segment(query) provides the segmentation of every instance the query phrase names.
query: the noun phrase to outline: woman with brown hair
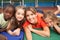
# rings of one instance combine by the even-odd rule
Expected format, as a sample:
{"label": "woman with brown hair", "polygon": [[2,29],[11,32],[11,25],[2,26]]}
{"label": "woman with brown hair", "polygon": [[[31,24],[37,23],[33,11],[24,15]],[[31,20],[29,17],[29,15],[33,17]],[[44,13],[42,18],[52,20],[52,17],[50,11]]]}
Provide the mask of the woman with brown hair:
{"label": "woman with brown hair", "polygon": [[60,22],[60,18],[56,17],[55,13],[54,15],[53,12],[47,12],[46,15],[45,13],[43,18],[49,27],[54,29],[57,33],[60,33],[60,26],[59,28]]}
{"label": "woman with brown hair", "polygon": [[[33,32],[44,37],[49,37],[50,36],[50,32],[49,29],[46,24],[41,17],[42,16],[37,13],[36,12],[35,8],[31,7],[28,7],[25,12],[26,21],[23,27],[24,27],[25,32],[26,34],[27,40],[32,40],[32,36],[31,32]],[[44,30],[37,30],[38,27],[39,29],[42,28]],[[35,28],[36,28],[36,29],[35,30]]]}

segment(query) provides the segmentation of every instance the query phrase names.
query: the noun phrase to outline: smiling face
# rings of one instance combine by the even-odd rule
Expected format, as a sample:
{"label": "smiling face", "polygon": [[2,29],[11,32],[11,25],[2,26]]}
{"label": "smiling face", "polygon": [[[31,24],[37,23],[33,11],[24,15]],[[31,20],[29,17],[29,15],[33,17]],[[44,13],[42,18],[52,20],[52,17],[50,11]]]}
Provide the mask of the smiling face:
{"label": "smiling face", "polygon": [[7,20],[11,19],[12,15],[13,17],[14,12],[14,8],[12,7],[8,7],[4,9],[4,16],[5,20]]}
{"label": "smiling face", "polygon": [[53,21],[48,17],[44,19],[45,21],[48,25],[49,26],[53,26]]}
{"label": "smiling face", "polygon": [[37,21],[36,14],[35,14],[31,11],[27,11],[26,13],[26,17],[29,22],[33,24],[35,24]]}
{"label": "smiling face", "polygon": [[15,16],[17,20],[18,21],[19,21],[23,20],[24,16],[24,9],[21,9],[21,8],[17,10]]}

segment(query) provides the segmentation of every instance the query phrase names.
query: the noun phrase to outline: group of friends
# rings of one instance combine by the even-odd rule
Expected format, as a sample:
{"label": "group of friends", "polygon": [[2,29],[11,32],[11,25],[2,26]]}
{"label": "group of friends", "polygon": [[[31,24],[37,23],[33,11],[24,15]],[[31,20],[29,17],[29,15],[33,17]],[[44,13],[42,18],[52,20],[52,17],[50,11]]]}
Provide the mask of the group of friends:
{"label": "group of friends", "polygon": [[[24,30],[24,31],[26,35],[27,40],[32,40],[32,34],[31,33],[33,32],[37,34],[38,35],[45,37],[50,37],[50,28],[52,28],[56,31],[54,32],[57,32],[57,34],[60,34],[60,26],[59,28],[60,24],[60,18],[56,16],[60,11],[60,6],[57,6],[57,10],[54,12],[50,12],[44,13],[36,12],[38,11],[34,8],[36,7],[30,7],[18,6],[14,7],[14,6],[10,4],[8,5],[3,8],[3,12],[1,13],[0,14],[0,32],[4,32],[4,31],[13,36],[19,36],[20,35],[20,31],[23,30]],[[7,37],[3,36],[5,35],[0,34],[0,39],[3,40],[7,40]],[[37,30],[40,29],[42,30]]]}

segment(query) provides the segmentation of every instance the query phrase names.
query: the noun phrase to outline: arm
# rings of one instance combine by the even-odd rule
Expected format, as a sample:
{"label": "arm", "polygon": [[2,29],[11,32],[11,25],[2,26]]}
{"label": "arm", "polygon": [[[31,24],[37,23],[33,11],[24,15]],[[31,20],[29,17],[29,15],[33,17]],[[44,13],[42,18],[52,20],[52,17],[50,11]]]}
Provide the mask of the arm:
{"label": "arm", "polygon": [[17,36],[15,35],[19,36],[20,34],[20,28],[18,28],[13,31],[11,31],[12,26],[11,28],[11,22],[10,22],[7,27],[7,31],[10,35]]}
{"label": "arm", "polygon": [[9,22],[9,23],[6,29],[7,29],[7,31],[10,35],[14,35],[12,31],[10,30],[11,28],[11,22]]}
{"label": "arm", "polygon": [[16,34],[12,34],[14,33],[10,30],[6,31],[11,35],[14,36]]}
{"label": "arm", "polygon": [[39,35],[46,37],[48,36],[49,37],[50,36],[50,32],[48,27],[44,27],[43,30],[39,30],[33,29],[31,25],[27,27],[33,32]]}
{"label": "arm", "polygon": [[20,35],[20,30],[22,29],[18,28],[14,30],[13,33],[18,36]]}
{"label": "arm", "polygon": [[57,26],[59,25],[54,24],[54,26],[53,26],[60,35],[60,27]]}
{"label": "arm", "polygon": [[4,28],[0,28],[0,32],[3,32],[7,30]]}
{"label": "arm", "polygon": [[57,6],[57,10],[53,13],[56,15],[60,12],[60,6],[58,4]]}
{"label": "arm", "polygon": [[56,10],[54,13],[56,16],[59,12],[59,10]]}
{"label": "arm", "polygon": [[24,27],[24,29],[26,36],[27,40],[32,40],[32,35],[30,30],[26,27]]}

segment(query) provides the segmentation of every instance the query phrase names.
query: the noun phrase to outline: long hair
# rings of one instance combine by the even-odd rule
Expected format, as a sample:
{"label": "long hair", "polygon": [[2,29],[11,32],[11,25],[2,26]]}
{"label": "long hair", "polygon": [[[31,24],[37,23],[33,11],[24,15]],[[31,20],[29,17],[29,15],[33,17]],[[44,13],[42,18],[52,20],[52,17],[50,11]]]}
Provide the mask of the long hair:
{"label": "long hair", "polygon": [[[19,20],[19,25],[15,16],[16,13],[15,12],[14,17],[13,16],[11,21],[13,22],[11,24],[13,28],[15,29],[18,28],[22,28],[23,26],[24,21],[25,23],[25,18],[23,18],[20,22]],[[14,9],[17,11],[19,9],[23,9],[25,13],[25,8],[21,6],[18,6]],[[13,26],[14,26],[15,27],[13,27]]]}
{"label": "long hair", "polygon": [[[17,20],[15,16],[15,23],[16,27],[18,27],[22,28],[24,21],[25,23],[25,19],[24,17],[21,21],[20,20],[18,25]],[[16,11],[20,9],[23,9],[24,10],[24,14],[25,12],[25,7],[23,6],[18,6],[14,9],[16,9]],[[25,13],[24,15],[25,17]]]}
{"label": "long hair", "polygon": [[26,12],[29,11],[30,11],[34,14],[36,14],[36,12],[37,12],[35,8],[30,6],[31,7],[27,7],[25,11],[25,17],[27,21],[28,21],[26,17]]}
{"label": "long hair", "polygon": [[43,17],[43,19],[47,18],[48,16],[53,22],[57,21],[58,18],[57,18],[55,14],[52,13],[54,12],[48,11],[50,12],[45,13]]}

